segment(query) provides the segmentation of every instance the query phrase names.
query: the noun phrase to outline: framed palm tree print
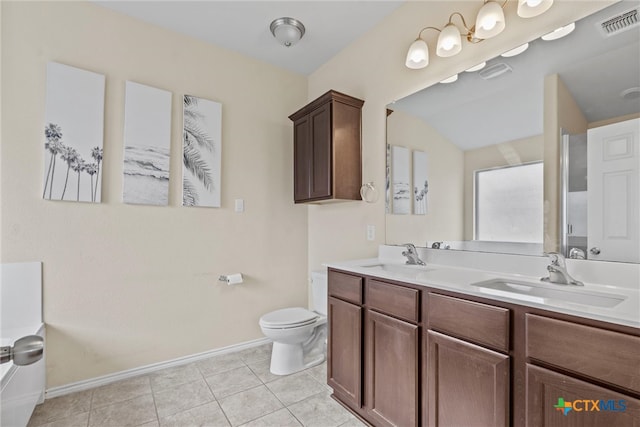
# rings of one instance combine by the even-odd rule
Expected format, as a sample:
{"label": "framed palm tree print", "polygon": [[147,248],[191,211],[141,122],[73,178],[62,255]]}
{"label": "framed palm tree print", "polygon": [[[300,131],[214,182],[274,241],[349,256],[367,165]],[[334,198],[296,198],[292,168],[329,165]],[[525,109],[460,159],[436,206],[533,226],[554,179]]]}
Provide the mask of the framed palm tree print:
{"label": "framed palm tree print", "polygon": [[221,179],[221,104],[216,102],[184,94],[183,105],[183,206],[220,207]]}
{"label": "framed palm tree print", "polygon": [[427,196],[429,187],[428,183],[427,168],[427,153],[423,151],[414,150],[413,155],[413,214],[427,214],[428,206],[428,200]]}
{"label": "framed palm tree print", "polygon": [[102,174],[105,82],[104,75],[49,61],[47,65],[44,140],[44,181],[42,197],[48,200],[59,200],[89,202],[100,202]]}

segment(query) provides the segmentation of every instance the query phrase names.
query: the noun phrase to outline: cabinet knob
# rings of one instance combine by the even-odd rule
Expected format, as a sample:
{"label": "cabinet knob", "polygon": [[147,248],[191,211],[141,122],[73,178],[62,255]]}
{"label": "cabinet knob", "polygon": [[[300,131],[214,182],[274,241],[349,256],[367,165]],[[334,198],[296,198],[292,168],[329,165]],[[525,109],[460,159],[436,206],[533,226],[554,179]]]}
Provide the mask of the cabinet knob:
{"label": "cabinet knob", "polygon": [[594,255],[598,255],[602,252],[601,251],[598,247],[593,247],[590,249],[590,253]]}

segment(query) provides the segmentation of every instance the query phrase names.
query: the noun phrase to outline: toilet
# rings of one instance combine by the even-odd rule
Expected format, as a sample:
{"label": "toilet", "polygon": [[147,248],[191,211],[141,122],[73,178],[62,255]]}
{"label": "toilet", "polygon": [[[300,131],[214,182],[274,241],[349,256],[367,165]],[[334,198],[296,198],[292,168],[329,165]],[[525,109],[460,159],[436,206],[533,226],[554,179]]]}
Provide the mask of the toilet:
{"label": "toilet", "polygon": [[264,335],[273,341],[270,370],[274,375],[287,375],[322,363],[325,359],[326,326],[327,320],[327,275],[326,271],[311,273],[311,302],[313,311],[300,307],[286,308],[273,311],[264,315],[260,319],[259,324]]}

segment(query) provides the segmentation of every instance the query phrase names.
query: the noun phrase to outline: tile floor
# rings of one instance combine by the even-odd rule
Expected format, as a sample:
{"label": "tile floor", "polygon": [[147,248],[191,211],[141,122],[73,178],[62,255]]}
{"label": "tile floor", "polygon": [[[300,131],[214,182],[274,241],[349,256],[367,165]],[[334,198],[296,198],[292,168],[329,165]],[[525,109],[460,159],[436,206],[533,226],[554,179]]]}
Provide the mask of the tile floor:
{"label": "tile floor", "polygon": [[336,427],[364,426],[361,422],[330,397],[331,390],[326,384],[326,363],[289,376],[277,376],[269,373],[270,344],[233,353],[215,356],[198,362],[162,370],[84,391],[49,399],[35,409],[27,427],[86,427],[109,426],[113,427],[136,426],[154,427],[225,426],[270,427],[301,426]]}

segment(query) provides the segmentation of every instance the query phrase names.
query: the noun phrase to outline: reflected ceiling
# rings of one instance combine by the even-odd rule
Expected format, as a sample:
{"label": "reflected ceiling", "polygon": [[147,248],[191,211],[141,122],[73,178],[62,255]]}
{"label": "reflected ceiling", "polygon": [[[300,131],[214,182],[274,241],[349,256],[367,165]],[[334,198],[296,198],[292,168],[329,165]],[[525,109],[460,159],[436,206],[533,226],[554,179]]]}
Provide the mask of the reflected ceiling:
{"label": "reflected ceiling", "polygon": [[639,6],[638,2],[623,1],[577,22],[575,30],[567,37],[553,41],[534,40],[523,54],[510,58],[498,57],[487,62],[487,67],[500,63],[506,63],[512,70],[492,79],[483,80],[478,73],[461,72],[458,81],[450,84],[437,84],[393,103],[392,109],[400,110],[421,118],[463,150],[467,150],[541,134],[543,130],[543,98],[544,76],[558,73],[590,123],[640,111],[640,97],[622,99],[621,92],[632,87],[640,87],[640,24],[610,36],[600,30],[600,23],[616,15]]}

